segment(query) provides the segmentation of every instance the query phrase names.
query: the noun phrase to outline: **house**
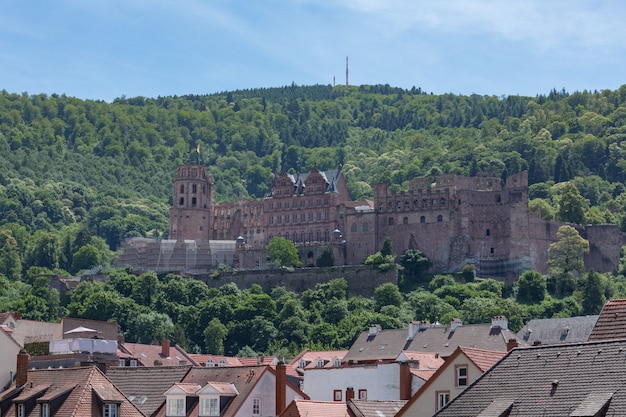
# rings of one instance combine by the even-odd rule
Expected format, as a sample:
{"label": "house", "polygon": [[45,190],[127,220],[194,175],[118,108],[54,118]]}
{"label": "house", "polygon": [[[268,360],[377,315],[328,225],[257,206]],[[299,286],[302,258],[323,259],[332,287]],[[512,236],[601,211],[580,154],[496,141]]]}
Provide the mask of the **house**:
{"label": "house", "polygon": [[92,320],[79,318],[63,317],[61,320],[61,330],[64,338],[74,338],[77,333],[81,333],[76,329],[90,329],[88,337],[92,337],[95,336],[102,339],[111,340],[118,340],[118,324],[114,322],[103,321],[99,320]]}
{"label": "house", "polygon": [[392,400],[380,401],[364,400],[350,399],[347,403],[350,414],[354,417],[394,417],[407,402],[403,400],[394,401]]}
{"label": "house", "polygon": [[25,417],[56,416],[139,417],[144,416],[104,375],[96,366],[64,369],[28,370],[28,355],[24,353],[18,356],[16,382],[15,387],[0,394],[0,412],[1,416],[10,415]]}
{"label": "house", "polygon": [[173,384],[164,394],[164,402],[154,415],[159,417],[182,416],[209,416],[218,415],[222,417],[232,417],[255,416],[262,417],[279,415],[292,400],[309,399],[306,395],[286,380],[286,365],[279,363],[275,369],[271,366],[263,365],[232,367],[192,367],[179,383]]}
{"label": "house", "polygon": [[347,403],[340,403],[323,401],[309,400],[293,400],[280,415],[280,417],[353,417],[348,411]]}
{"label": "house", "polygon": [[144,415],[149,416],[153,415],[164,402],[165,398],[164,393],[173,385],[180,382],[187,373],[191,366],[151,366],[147,367],[141,366],[133,367],[125,366],[123,367],[112,367],[107,369],[106,376]]}
{"label": "house", "polygon": [[192,360],[184,349],[178,345],[172,346],[169,340],[162,340],[160,345],[153,345],[123,342],[119,343],[119,352],[118,356],[120,356],[119,366],[171,366],[192,365]]}
{"label": "house", "polygon": [[414,417],[429,417],[455,397],[504,356],[507,352],[492,351],[470,348],[459,346],[455,351],[425,384],[418,390],[397,415],[397,417],[409,416]]}
{"label": "house", "polygon": [[191,364],[194,366],[204,366],[208,367],[221,366],[243,366],[239,358],[226,356],[207,354],[197,354],[189,353],[188,355],[191,360]]}
{"label": "house", "polygon": [[524,341],[529,345],[584,342],[588,340],[592,330],[598,319],[599,315],[590,315],[588,316],[581,316],[562,318],[534,319],[529,321],[525,325],[517,334],[518,339]]}
{"label": "house", "polygon": [[493,416],[497,417],[516,416],[534,417],[545,416],[626,416],[626,392],[620,388],[626,384],[626,373],[624,369],[626,346],[626,339],[567,344],[544,345],[512,350],[503,358],[437,413],[437,417]]}
{"label": "house", "polygon": [[503,316],[497,316],[492,318],[491,324],[475,324],[465,325],[458,319],[452,320],[450,326],[435,325],[425,322],[410,322],[408,331],[403,329],[383,330],[379,325],[371,325],[369,331],[362,332],[350,348],[343,360],[349,363],[361,363],[387,361],[395,360],[403,350],[436,353],[444,359],[451,355],[458,346],[465,346],[481,349],[505,352],[511,348],[512,344],[519,343],[525,347],[525,342],[517,341],[517,335],[508,329],[508,319]]}
{"label": "house", "polygon": [[303,387],[304,375],[305,369],[310,369],[313,367],[319,368],[332,366],[335,367],[341,367],[343,358],[347,352],[347,350],[330,351],[310,351],[306,349],[289,362],[287,369],[287,377],[290,382],[297,386]]}
{"label": "house", "polygon": [[9,388],[13,382],[13,379],[16,374],[16,359],[22,348],[6,331],[0,329],[0,356],[3,360],[0,360],[0,392],[1,392]]}
{"label": "house", "polygon": [[21,314],[17,312],[15,313],[7,312],[3,312],[5,313],[0,313],[0,326],[3,326],[3,328],[14,330],[17,320],[21,318]]}
{"label": "house", "polygon": [[614,299],[606,302],[590,335],[588,340],[591,341],[626,338],[626,299]]}

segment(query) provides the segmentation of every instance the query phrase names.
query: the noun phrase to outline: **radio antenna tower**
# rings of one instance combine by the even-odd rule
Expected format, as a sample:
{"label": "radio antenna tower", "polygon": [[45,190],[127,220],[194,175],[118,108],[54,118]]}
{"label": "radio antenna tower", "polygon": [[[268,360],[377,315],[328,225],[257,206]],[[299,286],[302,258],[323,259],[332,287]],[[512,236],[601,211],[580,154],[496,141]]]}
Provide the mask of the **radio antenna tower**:
{"label": "radio antenna tower", "polygon": [[349,78],[348,61],[348,56],[346,56],[346,86],[350,85],[349,84]]}

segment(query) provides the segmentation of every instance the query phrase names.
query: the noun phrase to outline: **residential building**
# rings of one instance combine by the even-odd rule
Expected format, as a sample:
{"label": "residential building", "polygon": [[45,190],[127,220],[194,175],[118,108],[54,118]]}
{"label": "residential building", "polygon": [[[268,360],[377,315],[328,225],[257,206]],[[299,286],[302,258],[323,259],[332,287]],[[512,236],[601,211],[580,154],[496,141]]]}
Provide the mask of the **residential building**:
{"label": "residential building", "polygon": [[17,373],[14,387],[0,394],[0,412],[2,416],[13,415],[20,417],[64,416],[127,417],[142,417],[143,415],[104,375],[96,366],[64,369],[28,370],[28,358],[26,354],[18,355],[17,366]]}
{"label": "residential building", "polygon": [[179,383],[173,384],[164,394],[164,404],[153,414],[160,417],[181,416],[209,416],[218,415],[222,417],[265,417],[279,415],[292,400],[309,399],[306,395],[286,380],[286,365],[278,364],[275,369],[271,366],[263,365],[235,367],[192,367]]}
{"label": "residential building", "polygon": [[348,350],[330,351],[310,351],[305,349],[298,355],[289,362],[287,369],[287,377],[290,382],[303,389],[303,384],[305,369],[318,368],[341,367],[343,359]]}
{"label": "residential building", "polygon": [[123,342],[119,343],[120,359],[118,366],[176,366],[193,365],[192,361],[187,352],[181,346],[177,345],[171,346],[170,340],[162,340],[160,345],[156,344],[150,345],[146,344]]}
{"label": "residential building", "polygon": [[0,360],[0,393],[10,387],[16,374],[16,362],[15,358],[17,358],[18,354],[23,348],[12,338],[8,332],[0,329],[0,356],[3,360]]}
{"label": "residential building", "polygon": [[506,352],[477,349],[459,346],[455,351],[435,373],[412,397],[397,415],[397,417],[429,417],[435,414],[437,410],[441,408],[458,395],[506,354]]}
{"label": "residential building", "polygon": [[530,345],[564,343],[574,343],[587,341],[598,319],[599,315],[590,315],[588,316],[581,316],[561,318],[533,319],[527,322],[524,326],[517,334],[518,339],[523,341]]}
{"label": "residential building", "polygon": [[514,349],[481,376],[476,381],[440,410],[435,416],[441,417],[494,416],[498,417],[517,416],[533,417],[548,416],[592,416],[597,417],[626,415],[626,392],[620,389],[626,382],[626,372],[624,372],[624,360],[626,349],[626,339],[579,343],[546,345]]}

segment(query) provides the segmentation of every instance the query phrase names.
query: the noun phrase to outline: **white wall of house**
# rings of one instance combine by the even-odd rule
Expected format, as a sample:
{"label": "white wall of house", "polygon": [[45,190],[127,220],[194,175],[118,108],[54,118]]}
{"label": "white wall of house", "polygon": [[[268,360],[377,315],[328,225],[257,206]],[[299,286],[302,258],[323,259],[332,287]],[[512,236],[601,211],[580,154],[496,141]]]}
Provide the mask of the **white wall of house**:
{"label": "white wall of house", "polygon": [[11,335],[16,342],[21,345],[37,342],[48,342],[54,339],[63,339],[61,323],[53,323],[19,319],[16,321],[15,328]]}
{"label": "white wall of house", "polygon": [[368,400],[400,400],[400,363],[390,363],[388,364],[366,365],[358,365],[339,368],[317,368],[305,369],[304,376],[303,390],[312,400],[327,401],[335,401],[333,395],[335,390],[342,390],[341,401],[346,402],[346,389],[350,387],[354,389],[354,397],[358,400],[360,390],[366,390]]}
{"label": "white wall of house", "polygon": [[[449,393],[449,402],[457,396],[469,385],[484,373],[470,361],[466,355],[460,354],[449,363],[447,363],[429,381],[427,385],[410,407],[406,410],[405,415],[415,417],[430,417],[436,413],[438,405],[438,397],[439,393]],[[457,386],[457,372],[460,367],[465,367],[467,370],[467,378],[465,386]]]}
{"label": "white wall of house", "polygon": [[17,356],[21,348],[9,335],[0,329],[0,392],[10,385],[14,376],[15,376],[17,365]]}
{"label": "white wall of house", "polygon": [[[253,389],[237,411],[234,417],[267,417],[276,416],[276,376],[267,370],[261,377]],[[304,398],[289,386],[286,387],[286,402],[285,407],[291,403],[295,399],[302,399]],[[255,397],[260,400],[260,414],[253,416],[253,405]]]}

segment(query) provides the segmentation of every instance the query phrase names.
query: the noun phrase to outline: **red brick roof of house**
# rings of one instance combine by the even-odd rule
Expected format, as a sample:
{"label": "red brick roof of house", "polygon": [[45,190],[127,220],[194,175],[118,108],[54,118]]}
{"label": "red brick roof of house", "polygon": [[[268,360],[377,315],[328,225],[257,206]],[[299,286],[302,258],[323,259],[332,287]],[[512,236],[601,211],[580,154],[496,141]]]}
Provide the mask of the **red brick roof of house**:
{"label": "red brick roof of house", "polygon": [[343,402],[334,402],[307,400],[293,400],[280,415],[280,417],[353,417],[349,414],[347,404]]}
{"label": "red brick roof of house", "polygon": [[504,356],[507,352],[470,348],[462,346],[459,346],[458,349],[462,351],[483,373],[489,369]]}
{"label": "red brick roof of house", "polygon": [[144,366],[169,366],[192,365],[191,361],[186,351],[177,345],[169,346],[169,341],[162,341],[162,345],[153,345],[123,342],[118,345],[120,351],[132,358],[136,359]]}
{"label": "red brick roof of house", "polygon": [[626,299],[614,299],[606,302],[590,335],[588,340],[591,341],[617,339],[626,338]]}
{"label": "red brick roof of house", "polygon": [[348,406],[351,413],[356,417],[394,417],[408,400],[361,400],[353,399],[348,402]]}
{"label": "red brick roof of house", "polygon": [[317,360],[322,359],[325,363],[325,367],[331,367],[335,358],[342,360],[348,351],[346,350],[324,351],[309,351],[305,349],[298,355],[288,363],[287,374],[295,377],[302,378],[304,369],[300,366],[302,361],[306,362],[305,368],[310,366],[315,367]]}
{"label": "red brick roof of house", "polygon": [[266,365],[274,365],[278,363],[278,359],[274,356],[258,356],[256,357],[246,357],[238,358],[242,366]]}
{"label": "red brick roof of house", "polygon": [[75,368],[36,370],[28,371],[26,385],[4,392],[0,398],[0,409],[5,410],[11,407],[16,407],[10,403],[22,401],[26,404],[25,416],[32,417],[41,417],[41,403],[50,402],[50,415],[57,417],[63,417],[101,415],[104,403],[110,402],[119,405],[119,416],[139,417],[144,416],[104,375],[96,366]]}
{"label": "red brick roof of house", "polygon": [[207,361],[210,365],[212,363],[216,366],[241,366],[243,365],[240,360],[240,358],[234,357],[216,355],[206,354],[197,354],[189,353],[188,355],[192,360],[192,364],[195,366],[211,366],[207,364]]}

